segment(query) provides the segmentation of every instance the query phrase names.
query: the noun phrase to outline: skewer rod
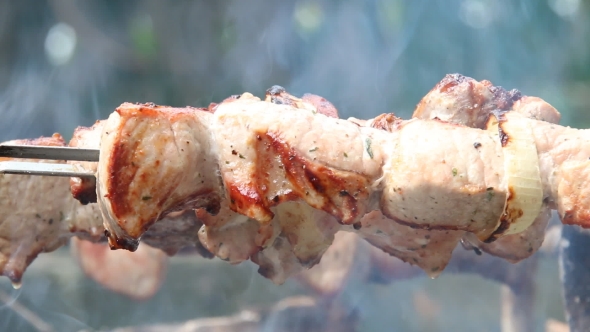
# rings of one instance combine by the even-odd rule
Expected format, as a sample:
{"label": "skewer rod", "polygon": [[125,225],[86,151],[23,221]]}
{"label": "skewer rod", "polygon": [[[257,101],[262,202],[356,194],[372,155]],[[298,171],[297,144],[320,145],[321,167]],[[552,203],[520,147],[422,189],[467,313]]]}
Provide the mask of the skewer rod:
{"label": "skewer rod", "polygon": [[73,165],[67,164],[45,163],[27,162],[9,161],[0,162],[0,174],[9,174],[32,175],[54,176],[71,177],[95,177],[94,173],[86,171],[81,171]]}
{"label": "skewer rod", "polygon": [[93,162],[99,161],[99,149],[88,149],[64,147],[44,146],[22,145],[0,145],[0,157],[13,158],[45,159],[52,160],[88,161]]}

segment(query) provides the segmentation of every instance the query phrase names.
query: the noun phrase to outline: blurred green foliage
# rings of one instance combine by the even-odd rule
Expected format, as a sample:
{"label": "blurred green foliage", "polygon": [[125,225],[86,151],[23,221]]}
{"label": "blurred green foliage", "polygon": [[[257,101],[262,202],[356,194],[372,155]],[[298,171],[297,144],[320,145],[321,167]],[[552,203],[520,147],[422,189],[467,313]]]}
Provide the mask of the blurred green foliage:
{"label": "blurred green foliage", "polygon": [[[42,1],[0,1],[0,111],[10,120],[0,123],[0,139],[63,132],[67,136],[77,124],[88,125],[98,118],[104,118],[123,101],[150,101],[161,104],[203,106],[231,95],[247,91],[261,96],[267,87],[278,84],[297,94],[312,92],[326,97],[335,104],[343,115],[365,118],[392,111],[406,118],[424,94],[446,74],[457,72],[544,98],[560,109],[565,124],[590,128],[590,113],[586,109],[590,77],[588,35],[590,10],[585,2],[559,0],[535,1],[438,0],[434,1],[375,0],[342,2],[331,0],[314,1],[308,0],[276,2],[252,1],[187,1],[169,2],[136,0],[119,2],[93,0],[84,2]],[[77,37],[76,53],[64,66],[51,66],[43,47],[49,29],[61,21],[75,29]],[[556,7],[576,3],[574,15],[564,16]],[[45,122],[30,121],[43,114]]]}

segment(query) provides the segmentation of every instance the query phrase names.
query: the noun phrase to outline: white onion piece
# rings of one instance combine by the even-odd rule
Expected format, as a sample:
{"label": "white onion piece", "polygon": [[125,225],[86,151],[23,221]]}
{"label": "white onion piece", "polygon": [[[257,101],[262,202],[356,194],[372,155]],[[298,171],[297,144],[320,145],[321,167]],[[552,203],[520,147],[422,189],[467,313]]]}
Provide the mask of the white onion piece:
{"label": "white onion piece", "polygon": [[499,221],[492,238],[497,238],[501,236],[519,233],[527,229],[541,212],[543,197],[542,184],[540,174],[538,156],[535,142],[533,138],[530,121],[512,111],[502,115],[504,121],[500,121],[495,117],[490,117],[487,128],[499,134],[499,139],[503,139],[499,132],[505,133],[506,142],[503,146],[504,158],[505,180],[507,196],[504,212]]}

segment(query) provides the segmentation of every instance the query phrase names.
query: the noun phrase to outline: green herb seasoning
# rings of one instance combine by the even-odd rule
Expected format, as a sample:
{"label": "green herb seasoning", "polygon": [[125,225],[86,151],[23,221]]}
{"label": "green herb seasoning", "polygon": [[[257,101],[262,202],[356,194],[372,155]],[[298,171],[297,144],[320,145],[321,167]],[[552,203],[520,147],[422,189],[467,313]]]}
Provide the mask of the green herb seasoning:
{"label": "green herb seasoning", "polygon": [[486,189],[487,193],[487,200],[490,201],[491,201],[495,194],[493,190],[495,188],[491,187],[489,187]]}
{"label": "green herb seasoning", "polygon": [[313,152],[318,150],[318,147],[315,147],[311,149],[310,148],[309,152]]}
{"label": "green herb seasoning", "polygon": [[372,142],[370,138],[366,138],[366,150],[371,159],[373,159],[373,154],[372,150],[371,145]]}
{"label": "green herb seasoning", "polygon": [[345,152],[343,153],[344,157],[348,158],[348,154]]}
{"label": "green herb seasoning", "polygon": [[458,172],[459,171],[455,168],[453,168],[452,171],[453,176],[457,176]]}
{"label": "green herb seasoning", "polygon": [[150,196],[144,196],[143,195],[142,200],[145,201],[152,199],[152,197]]}

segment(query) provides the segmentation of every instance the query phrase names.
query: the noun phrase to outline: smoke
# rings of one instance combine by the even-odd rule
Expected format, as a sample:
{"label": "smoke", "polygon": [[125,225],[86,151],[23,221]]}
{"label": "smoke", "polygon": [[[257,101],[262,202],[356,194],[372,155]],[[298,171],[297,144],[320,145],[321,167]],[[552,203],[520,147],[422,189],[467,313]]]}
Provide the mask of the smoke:
{"label": "smoke", "polygon": [[[342,117],[369,118],[381,113],[392,112],[408,118],[416,104],[445,74],[457,72],[545,99],[561,110],[565,124],[590,125],[590,118],[585,112],[589,73],[583,75],[590,54],[586,41],[589,28],[585,4],[578,0],[434,0],[411,0],[185,1],[164,2],[158,0],[114,2],[94,0],[73,2],[55,1],[0,1],[0,141],[60,133],[68,140],[77,125],[89,126],[97,119],[106,117],[122,102],[154,102],[159,104],[203,106],[231,95],[248,91],[261,96],[266,88],[276,84],[284,86],[293,94],[314,93],[325,97],[337,106]],[[83,300],[69,307],[54,308],[61,291],[24,284],[41,316],[69,330],[106,325],[112,327],[124,320],[127,324],[154,321],[191,319],[198,316],[230,314],[250,300],[260,305],[270,305],[282,296],[303,291],[292,285],[276,287],[254,273],[251,266],[214,270],[225,275],[221,279],[199,269],[170,269],[176,285],[169,283],[155,301],[139,304],[119,298],[88,282],[76,288]],[[390,306],[402,312],[403,326],[419,329],[419,323],[411,323],[413,310],[404,305],[404,284],[386,290],[372,286],[354,285],[343,300],[373,322],[364,325],[392,324],[400,315],[379,318],[373,311],[388,301],[396,302]],[[26,325],[5,307],[0,307],[0,329],[18,330]],[[206,292],[195,299],[179,290],[181,285]],[[460,300],[450,298],[451,305],[462,309]],[[384,294],[378,301],[364,294],[378,295]]]}
{"label": "smoke", "polygon": [[4,4],[5,11],[19,14],[2,20],[8,31],[15,30],[12,38],[3,33],[4,54],[0,59],[0,108],[5,119],[0,124],[0,139],[46,135],[59,131],[68,138],[76,125],[91,125],[97,117],[104,118],[119,104],[125,101],[150,101],[163,104],[200,106],[223,99],[228,95],[248,91],[260,95],[270,86],[278,84],[297,94],[312,92],[326,97],[336,105],[343,116],[371,117],[384,112],[394,112],[407,117],[424,94],[447,73],[458,72],[544,98],[567,109],[568,103],[562,95],[567,66],[573,54],[586,53],[570,34],[576,34],[578,40],[584,38],[579,27],[581,3],[572,0],[522,1],[455,0],[443,1],[298,1],[269,2],[256,0],[247,2],[235,1],[218,3],[196,2],[163,3],[159,1],[129,2],[125,5],[110,6],[100,1],[67,4],[59,1],[48,2],[43,14],[20,4]]}

